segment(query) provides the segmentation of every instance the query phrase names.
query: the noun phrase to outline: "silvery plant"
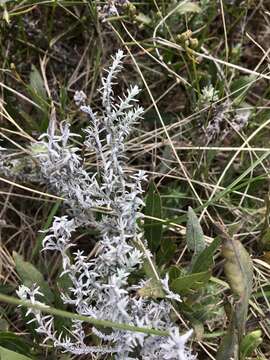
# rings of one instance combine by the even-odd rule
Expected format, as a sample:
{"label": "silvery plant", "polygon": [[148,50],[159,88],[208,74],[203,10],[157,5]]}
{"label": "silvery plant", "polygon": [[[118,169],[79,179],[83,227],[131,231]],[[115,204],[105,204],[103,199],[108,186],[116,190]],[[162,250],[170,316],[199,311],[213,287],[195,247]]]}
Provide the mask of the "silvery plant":
{"label": "silvery plant", "polygon": [[[156,359],[191,360],[197,358],[191,352],[186,344],[192,333],[192,329],[182,334],[172,320],[172,302],[181,301],[180,296],[169,290],[168,277],[159,281],[165,295],[160,301],[140,295],[140,287],[144,285],[145,281],[132,285],[132,280],[147,258],[152,258],[137,221],[141,216],[140,210],[143,206],[142,195],[142,184],[147,179],[142,171],[128,176],[124,170],[125,162],[125,142],[132,129],[142,116],[143,110],[137,103],[136,97],[140,91],[137,86],[130,87],[122,97],[115,97],[113,90],[117,75],[121,69],[124,53],[119,50],[102,80],[102,87],[100,91],[102,102],[102,110],[99,114],[86,104],[86,95],[81,91],[76,92],[74,99],[76,103],[89,119],[89,124],[85,130],[85,147],[96,154],[97,171],[91,174],[85,169],[77,147],[73,145],[78,135],[71,133],[68,123],[60,123],[60,131],[56,132],[55,126],[51,124],[47,132],[33,148],[33,152],[38,160],[42,176],[55,192],[66,200],[67,215],[55,218],[43,242],[43,251],[53,251],[61,254],[63,273],[68,276],[72,285],[67,293],[60,294],[64,303],[72,307],[77,314],[119,323],[168,331],[169,336],[160,336],[130,331],[114,329],[105,332],[102,328],[92,327],[92,333],[100,339],[100,346],[91,346],[87,343],[84,323],[75,319],[67,336],[56,332],[54,328],[54,318],[50,315],[44,315],[35,308],[28,310],[29,320],[37,323],[36,331],[57,348],[76,355],[92,354],[98,358],[104,358],[105,354],[111,354],[115,360],[152,360]],[[73,251],[72,237],[76,229],[81,226],[95,228],[100,236],[92,256],[88,256],[79,250]],[[28,288],[22,285],[17,292],[21,299],[39,303],[42,295],[38,287]],[[99,216],[95,215],[99,208]]]}

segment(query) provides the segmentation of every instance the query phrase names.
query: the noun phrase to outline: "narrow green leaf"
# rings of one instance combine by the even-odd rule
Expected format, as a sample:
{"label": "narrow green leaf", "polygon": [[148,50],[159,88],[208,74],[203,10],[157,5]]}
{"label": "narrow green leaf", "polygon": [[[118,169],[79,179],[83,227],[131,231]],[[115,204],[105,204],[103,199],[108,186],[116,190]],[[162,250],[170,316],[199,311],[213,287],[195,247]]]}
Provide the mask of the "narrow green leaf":
{"label": "narrow green leaf", "polygon": [[2,347],[0,347],[0,360],[31,360],[30,358],[18,353],[12,351],[4,348]]}
{"label": "narrow green leaf", "polygon": [[47,99],[47,95],[42,77],[37,69],[34,64],[32,64],[30,76],[30,86],[31,88],[37,96],[46,101]]}
{"label": "narrow green leaf", "polygon": [[[63,270],[62,266],[59,270],[59,275],[58,275],[56,280],[58,291],[55,291],[54,295],[55,297],[54,304],[57,308],[65,310],[67,309],[67,305],[63,303],[61,296],[61,292],[67,295],[69,295],[71,291],[70,290],[72,287],[72,282],[68,274],[66,273],[61,276]],[[56,330],[63,333],[63,337],[64,336],[68,335],[69,330],[67,329],[70,329],[72,325],[72,321],[69,319],[58,316],[54,316],[54,325]]]}
{"label": "narrow green leaf", "polygon": [[187,217],[186,236],[187,246],[190,251],[193,251],[192,263],[194,262],[200,253],[204,250],[206,246],[202,229],[198,219],[195,213],[191,207],[189,207],[188,210]]}
{"label": "narrow green leaf", "polygon": [[201,272],[199,273],[182,276],[172,281],[171,285],[171,289],[178,293],[181,293],[181,291],[199,289],[197,288],[203,287],[209,280],[212,272],[206,271],[205,272]]}
{"label": "narrow green leaf", "polygon": [[24,285],[30,287],[34,285],[32,284],[35,284],[40,287],[40,291],[44,294],[45,299],[44,299],[46,303],[52,303],[54,299],[54,296],[43,276],[32,264],[23,260],[22,256],[21,256],[15,252],[13,252],[13,256],[15,263],[16,267],[16,271],[17,271],[22,280]]}
{"label": "narrow green leaf", "polygon": [[246,335],[242,340],[242,341],[240,345],[240,360],[245,360],[247,357],[251,356],[255,349],[263,342],[261,330],[255,330]]}
{"label": "narrow green leaf", "polygon": [[11,332],[6,331],[2,331],[1,333],[0,331],[0,344],[3,348],[11,350],[26,356],[30,354],[31,349],[29,344],[27,343],[26,339]]}
{"label": "narrow green leaf", "polygon": [[221,242],[220,238],[215,238],[212,243],[201,252],[194,261],[193,265],[192,266],[192,273],[196,273],[206,271],[213,266],[213,256],[218,247],[220,246]]}
{"label": "narrow green leaf", "polygon": [[235,320],[236,319],[232,318],[228,330],[226,334],[223,338],[222,340],[219,348],[216,355],[216,360],[227,360],[231,359],[238,360],[239,356],[238,355],[239,350],[238,343],[237,334],[235,324]]}
{"label": "narrow green leaf", "polygon": [[[162,217],[162,203],[160,195],[156,187],[155,182],[151,181],[148,192],[146,198],[145,215],[161,219]],[[145,236],[149,247],[152,252],[156,251],[160,245],[162,236],[162,224],[160,221],[153,219],[149,219],[145,218]]]}
{"label": "narrow green leaf", "polygon": [[9,294],[13,293],[15,289],[15,286],[12,286],[8,284],[0,284],[0,293]]}
{"label": "narrow green leaf", "polygon": [[181,276],[181,270],[178,266],[174,265],[170,267],[169,272],[169,278],[171,282]]}
{"label": "narrow green leaf", "polygon": [[29,95],[34,102],[39,105],[39,109],[35,111],[33,116],[37,119],[32,126],[32,130],[37,130],[41,132],[45,132],[48,127],[49,118],[50,110],[50,106],[45,88],[43,79],[36,67],[32,65],[30,76],[30,83],[27,88]]}

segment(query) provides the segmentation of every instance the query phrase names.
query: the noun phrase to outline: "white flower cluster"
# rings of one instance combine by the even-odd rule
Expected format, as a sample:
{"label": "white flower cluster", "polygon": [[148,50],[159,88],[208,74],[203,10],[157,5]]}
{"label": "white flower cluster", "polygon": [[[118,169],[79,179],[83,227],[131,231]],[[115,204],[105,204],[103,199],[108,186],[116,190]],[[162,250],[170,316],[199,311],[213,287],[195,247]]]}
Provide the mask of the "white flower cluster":
{"label": "white flower cluster", "polygon": [[119,15],[119,12],[121,12],[121,8],[130,4],[129,0],[109,0],[105,2],[105,6],[104,4],[102,8],[100,5],[97,9],[100,17],[103,21],[108,17],[115,16]]}
{"label": "white flower cluster", "polygon": [[[67,274],[72,284],[68,293],[61,294],[63,302],[72,306],[77,314],[132,325],[170,331],[171,336],[165,337],[150,335],[143,333],[113,329],[108,333],[93,326],[92,331],[102,342],[102,346],[88,346],[85,342],[84,323],[74,319],[70,337],[55,333],[52,316],[43,316],[40,311],[34,309],[30,311],[38,325],[37,332],[45,335],[45,340],[53,342],[54,346],[78,355],[93,353],[97,354],[113,353],[116,360],[130,360],[134,359],[153,360],[192,360],[196,358],[187,348],[186,343],[192,332],[181,335],[171,319],[171,300],[180,300],[179,296],[170,291],[167,278],[161,281],[166,297],[159,302],[142,297],[135,291],[136,285],[132,276],[142,265],[145,256],[136,246],[137,241],[143,237],[137,224],[143,202],[141,198],[142,190],[141,184],[146,178],[142,171],[128,177],[124,172],[124,143],[133,126],[141,117],[143,109],[135,104],[139,90],[137,86],[131,87],[124,96],[116,101],[112,88],[116,75],[122,67],[123,51],[118,51],[103,81],[101,90],[103,110],[101,114],[94,113],[86,103],[86,95],[82,92],[76,92],[75,101],[88,116],[90,124],[85,130],[86,135],[85,146],[95,152],[99,171],[91,175],[84,169],[77,148],[69,145],[71,140],[76,134],[70,133],[68,124],[61,124],[60,135],[55,135],[53,128],[44,135],[35,150],[44,177],[66,201],[72,211],[70,216],[56,217],[43,243],[44,250],[60,252],[62,259],[63,274]],[[99,244],[95,257],[89,259],[79,250],[72,254],[72,233],[81,225],[90,225],[99,231]],[[36,295],[40,295],[39,289],[29,289],[22,285],[17,294],[23,299],[29,299],[33,304],[36,300]],[[96,216],[93,208],[101,206],[109,210]]]}
{"label": "white flower cluster", "polygon": [[215,89],[212,84],[208,84],[210,85],[207,85],[203,88],[197,103],[197,109],[199,110],[219,100],[219,92],[216,90]]}

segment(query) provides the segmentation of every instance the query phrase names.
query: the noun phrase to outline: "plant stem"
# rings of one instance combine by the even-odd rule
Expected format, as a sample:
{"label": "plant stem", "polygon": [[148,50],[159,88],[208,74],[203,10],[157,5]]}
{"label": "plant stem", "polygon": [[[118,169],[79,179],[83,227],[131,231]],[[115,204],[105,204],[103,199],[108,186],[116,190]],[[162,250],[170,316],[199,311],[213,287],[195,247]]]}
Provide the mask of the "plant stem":
{"label": "plant stem", "polygon": [[81,315],[58,309],[44,305],[37,304],[33,304],[29,301],[22,300],[17,298],[5,295],[0,293],[0,301],[6,303],[10,304],[38,310],[42,312],[67,318],[74,319],[93,324],[94,325],[110,328],[114,328],[116,329],[136,332],[145,333],[150,335],[165,336],[169,336],[169,332],[167,331],[160,330],[143,327],[137,327],[132,325],[120,323],[104,320],[99,320],[94,318]]}

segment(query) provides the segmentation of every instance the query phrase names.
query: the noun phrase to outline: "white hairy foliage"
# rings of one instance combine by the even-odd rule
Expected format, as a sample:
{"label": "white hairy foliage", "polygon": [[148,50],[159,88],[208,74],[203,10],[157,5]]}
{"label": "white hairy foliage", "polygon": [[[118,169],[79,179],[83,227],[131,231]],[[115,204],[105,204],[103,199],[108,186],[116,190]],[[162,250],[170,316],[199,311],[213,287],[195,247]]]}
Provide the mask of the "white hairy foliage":
{"label": "white hairy foliage", "polygon": [[[140,183],[146,179],[142,170],[131,176],[126,175],[123,168],[125,161],[124,144],[133,127],[142,116],[143,109],[136,105],[136,97],[139,92],[138,86],[131,87],[122,98],[115,99],[113,88],[115,78],[122,66],[123,52],[118,50],[111,66],[102,81],[101,93],[103,109],[102,113],[95,113],[86,103],[86,95],[82,92],[76,92],[74,99],[82,111],[89,116],[89,124],[85,131],[85,146],[95,152],[99,171],[91,175],[84,169],[79,154],[79,149],[70,145],[72,139],[77,135],[70,132],[68,124],[61,123],[59,136],[52,127],[41,139],[35,150],[43,176],[59,195],[65,198],[71,210],[71,216],[56,217],[43,243],[43,250],[61,253],[63,273],[68,275],[72,285],[68,293],[61,293],[63,302],[73,307],[74,311],[81,315],[142,327],[146,327],[170,331],[171,336],[165,337],[149,335],[142,333],[114,329],[105,334],[103,330],[92,327],[92,332],[102,340],[102,346],[88,346],[85,342],[84,324],[80,321],[74,320],[68,336],[55,333],[52,315],[44,315],[38,310],[31,309],[27,312],[37,324],[37,332],[45,336],[45,341],[51,342],[54,346],[77,355],[84,354],[113,354],[116,360],[140,359],[147,360],[191,360],[195,359],[185,344],[193,331],[180,335],[170,316],[171,309],[170,300],[180,301],[180,297],[169,290],[167,276],[161,283],[167,296],[160,302],[141,297],[134,290],[135,284],[130,285],[130,275],[141,267],[145,256],[133,245],[143,237],[136,221],[140,216],[140,208],[143,204],[141,197],[143,191]],[[72,253],[72,233],[81,225],[95,227],[99,232],[99,247],[96,256],[90,259],[80,250]],[[23,299],[28,299],[33,303],[37,302],[36,295],[41,295],[38,289],[30,289],[22,285],[17,294]],[[96,218],[93,208],[103,206],[109,210]]]}

